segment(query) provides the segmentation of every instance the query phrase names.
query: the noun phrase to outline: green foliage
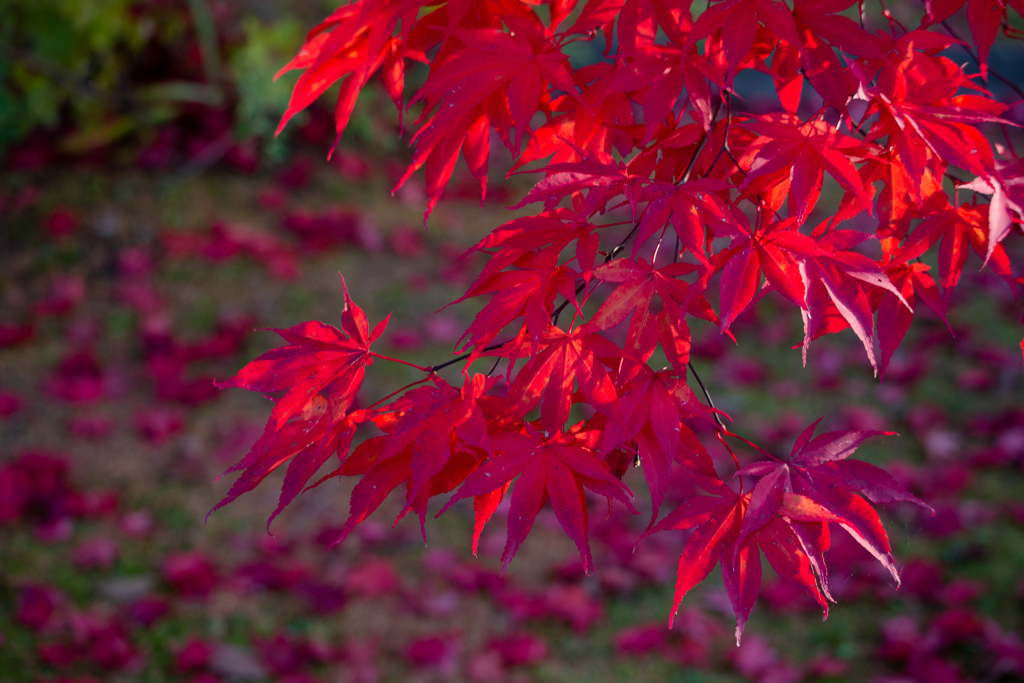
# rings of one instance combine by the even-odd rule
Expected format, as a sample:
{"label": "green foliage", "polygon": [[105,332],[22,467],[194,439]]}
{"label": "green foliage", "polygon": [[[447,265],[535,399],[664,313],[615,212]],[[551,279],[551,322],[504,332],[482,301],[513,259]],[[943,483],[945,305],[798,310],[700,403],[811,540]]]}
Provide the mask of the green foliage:
{"label": "green foliage", "polygon": [[230,57],[230,73],[237,92],[238,102],[235,113],[237,134],[242,138],[255,137],[267,142],[264,152],[270,161],[280,161],[286,153],[285,137],[275,138],[274,134],[280,114],[286,109],[295,77],[287,75],[278,80],[272,80],[281,65],[301,42],[303,37],[302,25],[295,17],[289,17],[267,24],[252,16],[248,16],[241,22],[245,38],[243,43]]}
{"label": "green foliage", "polygon": [[0,16],[0,155],[35,129],[60,130],[59,152],[73,154],[87,152],[127,139],[146,139],[160,126],[197,106],[228,109],[234,118],[236,139],[262,141],[267,159],[279,163],[286,156],[284,140],[274,139],[275,125],[286,105],[295,76],[272,80],[279,67],[303,40],[303,25],[294,15],[285,14],[268,23],[238,8],[215,16],[203,0],[164,7],[133,0],[8,0]]}
{"label": "green foliage", "polygon": [[6,0],[0,21],[0,152],[38,125],[56,127],[64,113],[85,126],[96,125],[107,115],[112,92],[127,78],[133,57],[157,29],[155,22],[137,21],[133,13],[134,0]]}
{"label": "green foliage", "polygon": [[[146,147],[165,125],[180,122],[186,131],[173,158],[194,154],[195,138],[207,133],[195,131],[197,112],[222,111],[231,122],[231,139],[218,138],[221,155],[235,143],[252,146],[271,167],[285,162],[295,127],[276,135],[277,122],[287,107],[297,71],[274,77],[302,43],[311,5],[300,1],[267,10],[239,3],[215,6],[207,0],[158,3],[137,0],[0,0],[0,158],[34,131],[46,130],[46,152],[74,156],[104,150],[112,145]],[[394,135],[398,118],[391,112],[381,117],[388,96],[372,92],[353,113],[351,141],[380,155],[396,152],[400,147]],[[426,73],[412,67],[409,77],[420,82]],[[313,17],[323,10],[316,2]]]}

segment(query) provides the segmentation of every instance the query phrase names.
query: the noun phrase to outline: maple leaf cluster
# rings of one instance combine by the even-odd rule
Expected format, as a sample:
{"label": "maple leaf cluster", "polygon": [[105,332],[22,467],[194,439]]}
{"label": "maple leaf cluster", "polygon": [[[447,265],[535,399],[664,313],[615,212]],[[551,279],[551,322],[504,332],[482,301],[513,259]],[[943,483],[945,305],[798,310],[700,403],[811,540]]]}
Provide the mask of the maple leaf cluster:
{"label": "maple leaf cluster", "polygon": [[[427,220],[462,157],[485,193],[492,136],[515,159],[511,171],[542,176],[515,208],[538,205],[536,213],[511,219],[473,246],[489,260],[460,301],[481,296],[482,308],[457,345],[458,360],[426,368],[424,379],[364,409],[355,400],[369,364],[384,357],[370,350],[387,321],[373,328],[346,292],[341,329],[313,322],[278,332],[289,345],[262,355],[224,385],[279,395],[264,434],[234,470],[243,471],[219,508],[287,464],[278,513],[331,461],[330,477],[358,477],[339,543],[395,490],[405,493],[400,518],[412,511],[424,526],[431,498],[473,499],[476,540],[497,507],[508,499],[508,536],[501,564],[508,565],[546,502],[578,548],[586,571],[592,568],[587,519],[594,496],[636,512],[623,475],[637,463],[652,497],[649,532],[690,529],[680,559],[674,606],[718,564],[737,615],[738,639],[759,590],[762,553],[777,574],[799,585],[827,611],[830,597],[824,554],[837,527],[850,534],[899,580],[875,503],[920,502],[880,469],[848,457],[874,431],[813,434],[816,422],[799,437],[790,458],[716,464],[697,434],[703,421],[724,445],[742,439],[725,427],[721,413],[691,391],[689,320],[702,318],[728,335],[736,318],[770,292],[797,307],[803,320],[803,361],[814,338],[851,328],[877,375],[882,376],[921,302],[941,318],[971,251],[1015,290],[1024,280],[1014,275],[1006,240],[1021,235],[1023,186],[1004,116],[1010,108],[987,91],[987,59],[996,35],[1021,4],[968,0],[967,14],[982,75],[971,75],[945,53],[963,42],[946,27],[964,2],[927,3],[913,26],[849,0],[720,0],[699,11],[687,0],[451,0],[360,0],[340,8],[312,31],[288,69],[302,70],[281,125],[338,82],[337,135],[345,129],[359,93],[377,74],[401,113],[418,107],[412,160],[399,185],[422,168],[426,174]],[[743,108],[734,83],[743,72],[758,72],[771,81],[774,106],[762,114]],[[679,472],[703,491],[659,519],[672,477]],[[571,43],[604,42],[603,58],[581,66],[569,58]],[[415,61],[429,66],[424,84],[407,99],[404,70]],[[440,378],[438,368],[465,360],[461,387]],[[356,429],[371,422],[382,434],[352,448]],[[471,365],[487,357],[498,361],[488,374],[473,373]],[[1006,145],[988,141],[1002,129]]]}

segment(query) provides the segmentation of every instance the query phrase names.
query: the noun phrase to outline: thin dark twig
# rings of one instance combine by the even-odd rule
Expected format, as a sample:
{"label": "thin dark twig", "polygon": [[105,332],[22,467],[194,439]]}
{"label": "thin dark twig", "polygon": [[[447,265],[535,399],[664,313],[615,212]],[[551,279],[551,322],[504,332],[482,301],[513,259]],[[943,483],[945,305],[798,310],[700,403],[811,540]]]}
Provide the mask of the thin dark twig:
{"label": "thin dark twig", "polygon": [[[690,175],[695,167],[694,165],[704,146],[710,140],[710,136],[706,131],[690,158],[684,171],[677,183],[685,183],[689,181]],[[640,219],[635,221],[631,230],[608,254],[603,261],[605,265],[616,257],[623,250],[625,246],[636,234],[643,219],[642,213]],[[570,302],[567,298],[552,314],[552,324],[555,325],[560,315]],[[711,123],[712,128],[716,122],[721,103],[720,99],[715,105]],[[586,289],[586,283],[582,283],[576,287],[575,293],[577,297]],[[732,112],[728,101],[726,104],[727,112]],[[721,149],[712,165],[716,163],[721,154]],[[646,212],[647,206],[643,210]]]}
{"label": "thin dark twig", "polygon": [[[436,373],[437,371],[467,359],[473,356],[473,352],[467,352],[455,358],[437,365],[429,366],[425,369],[428,373]],[[509,342],[508,341],[491,345],[484,348],[483,352],[494,350],[500,348]]]}
{"label": "thin dark twig", "polygon": [[893,16],[886,6],[883,0],[879,0],[879,3],[883,10],[883,16],[889,23],[890,27],[890,31],[894,38],[896,38],[895,26],[898,26],[903,31],[903,35],[907,34],[908,32],[907,28],[897,19]]}
{"label": "thin dark twig", "polygon": [[[723,144],[712,163],[709,166],[703,177],[707,178],[717,164],[720,159],[722,154],[728,149],[728,136],[731,125],[731,93],[727,92],[725,100],[726,106],[726,126],[723,135]],[[721,100],[716,103],[716,118],[717,116],[717,107],[720,106]],[[731,151],[729,156],[732,157]]]}
{"label": "thin dark twig", "polygon": [[730,158],[737,169],[746,177],[749,175],[747,171],[744,170],[735,157],[732,152],[728,147],[727,143],[723,145],[723,149]]}
{"label": "thin dark twig", "polygon": [[[686,183],[689,179],[689,175],[694,167],[694,163],[706,144],[710,137],[707,131],[705,132],[690,158],[686,167],[680,177],[679,183]],[[711,124],[713,126],[715,122],[715,117],[717,117],[717,110],[720,105],[720,101],[716,103],[716,111],[714,112]]]}
{"label": "thin dark twig", "polygon": [[713,410],[712,416],[721,430],[729,431],[722,421],[712,398],[692,363],[689,360],[687,364],[689,370],[698,383],[701,389],[704,394],[708,404]]}
{"label": "thin dark twig", "polygon": [[[691,362],[687,361],[688,368],[698,383],[712,411],[712,415],[718,426],[716,430],[716,439],[727,449],[739,471],[741,467],[737,455],[724,439],[726,435],[737,439],[752,447],[756,450],[774,460],[779,461],[779,458],[763,449],[747,439],[733,432],[726,427],[721,419],[711,396]],[[744,487],[743,478],[741,474],[739,480],[741,494]]]}
{"label": "thin dark twig", "polygon": [[[724,439],[725,434],[733,434],[726,427],[722,421],[715,406],[712,398],[692,363],[689,360],[687,364],[689,370],[697,381],[706,399],[709,406],[712,410],[712,416],[718,426],[716,430],[716,439],[724,446],[731,456],[737,469],[741,469],[738,457],[732,449]],[[742,475],[739,476],[740,494],[744,489],[744,481]]]}
{"label": "thin dark twig", "polygon": [[[968,55],[980,68],[981,62],[979,55],[972,49],[967,41],[963,40],[956,30],[949,24],[948,20],[943,20],[941,24],[950,36],[961,42],[960,46]],[[988,72],[1014,91],[1020,99],[1024,100],[1024,91],[1020,87],[1007,77],[997,70],[988,65]]]}
{"label": "thin dark twig", "polygon": [[[605,258],[603,263],[607,264],[617,256],[628,242],[637,233],[642,218],[641,214],[641,220],[634,222],[632,229],[608,254]],[[552,325],[556,325],[558,319],[563,311],[569,305],[570,300],[566,299],[552,312]],[[578,297],[586,288],[586,282],[577,285],[574,296]]]}

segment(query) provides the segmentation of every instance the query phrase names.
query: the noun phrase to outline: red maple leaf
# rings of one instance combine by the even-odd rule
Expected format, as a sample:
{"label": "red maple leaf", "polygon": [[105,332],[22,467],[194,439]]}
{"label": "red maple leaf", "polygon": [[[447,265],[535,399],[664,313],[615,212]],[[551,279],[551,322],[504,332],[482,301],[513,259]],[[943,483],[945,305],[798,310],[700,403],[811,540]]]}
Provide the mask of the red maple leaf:
{"label": "red maple leaf", "polygon": [[805,497],[788,495],[775,511],[780,514],[752,524],[760,516],[758,508],[762,504],[758,490],[740,495],[720,482],[715,486],[704,485],[712,495],[691,497],[651,529],[648,533],[672,529],[693,529],[685,544],[680,557],[670,627],[683,598],[691,589],[704,580],[716,564],[721,563],[723,582],[737,618],[736,639],[738,645],[760,588],[762,571],[760,553],[764,553],[771,566],[781,578],[795,582],[817,600],[827,614],[828,588],[822,555],[829,545],[828,529],[822,521],[832,521],[833,515]]}
{"label": "red maple leaf", "polygon": [[696,435],[684,420],[697,417],[710,421],[710,411],[698,401],[689,387],[671,370],[653,371],[645,364],[629,364],[635,369],[634,375],[620,391],[620,407],[623,417],[622,423],[609,421],[603,429],[600,450],[601,456],[606,456],[619,446],[633,442],[651,494],[652,508],[651,525],[655,521],[667,493],[671,467],[677,460],[680,450],[684,450],[687,456],[686,466],[705,474],[713,471],[710,458]]}
{"label": "red maple leaf", "polygon": [[545,168],[547,175],[532,188],[522,201],[512,208],[520,208],[531,203],[543,201],[546,209],[551,210],[563,199],[586,191],[585,199],[577,210],[584,215],[591,215],[604,210],[610,199],[623,195],[634,213],[641,194],[642,179],[631,175],[626,164],[615,161],[608,153],[578,150],[580,160],[566,163],[550,164]]}
{"label": "red maple leaf", "polygon": [[516,416],[523,417],[541,402],[541,426],[548,434],[562,432],[568,420],[574,394],[573,383],[578,383],[581,392],[589,404],[609,417],[619,419],[618,396],[610,376],[601,359],[621,358],[623,351],[586,323],[568,333],[553,325],[540,337],[520,341],[511,348],[502,347],[494,355],[530,358],[519,372],[509,388],[508,400],[509,408]]}
{"label": "red maple leaf", "polygon": [[879,115],[866,138],[873,141],[885,136],[896,157],[916,184],[921,185],[925,167],[933,161],[943,167],[950,162],[979,176],[994,175],[994,161],[991,146],[974,124],[1001,121],[998,117],[1006,108],[988,98],[958,94],[963,89],[976,87],[956,64],[944,57],[934,57],[915,50],[914,36],[908,35],[896,44],[888,58],[877,62],[880,71],[877,85],[870,85],[870,78],[859,68],[853,70],[860,75],[863,97],[870,98],[869,106],[862,119]]}
{"label": "red maple leaf", "polygon": [[[689,355],[690,335],[684,312],[714,321],[715,316],[702,295],[700,285],[691,285],[681,277],[692,274],[697,268],[691,264],[677,263],[657,268],[643,260],[619,259],[596,268],[595,274],[599,279],[619,285],[606,299],[589,323],[595,330],[606,330],[619,324],[631,317],[624,350],[646,362],[660,341],[668,353],[670,361],[679,372],[684,374]],[[662,304],[662,311],[652,310],[652,299],[656,293]]]}
{"label": "red maple leaf", "polygon": [[406,505],[401,514],[413,509],[420,515],[421,529],[425,541],[425,502],[428,496],[438,494],[438,476],[450,462],[454,453],[472,448],[487,451],[487,421],[478,402],[498,380],[478,374],[467,380],[460,391],[433,375],[431,385],[409,391],[389,406],[394,424],[384,447],[376,457],[378,462],[386,461],[409,449],[410,475],[406,495]]}
{"label": "red maple leaf", "polygon": [[618,77],[618,70],[610,63],[597,63],[573,72],[580,93],[578,98],[567,95],[553,98],[550,103],[552,115],[531,137],[519,158],[509,171],[514,172],[529,164],[551,157],[549,164],[573,164],[582,161],[587,151],[599,155],[615,152],[624,157],[632,151],[635,141],[629,130],[635,124],[631,102],[626,92],[611,91],[611,85]]}
{"label": "red maple leaf", "polygon": [[1012,6],[1019,13],[1024,12],[1024,5],[1010,1],[993,2],[984,0],[926,0],[927,15],[923,24],[943,22],[967,4],[967,17],[974,41],[978,48],[978,55],[982,78],[988,78],[988,55],[1001,27],[1007,20],[1007,8]]}
{"label": "red maple leaf", "polygon": [[524,317],[526,331],[535,338],[546,332],[551,325],[555,298],[560,293],[566,300],[575,302],[576,271],[566,265],[558,265],[559,249],[548,249],[539,254],[532,251],[525,252],[511,264],[516,269],[496,271],[502,260],[498,259],[494,268],[487,268],[470,287],[465,295],[452,304],[471,297],[493,294],[491,299],[476,316],[459,342],[462,348],[473,347],[473,359],[495,339],[497,335],[517,318]]}
{"label": "red maple leaf", "polygon": [[674,597],[669,620],[670,629],[683,598],[693,588],[704,580],[724,555],[723,578],[729,565],[729,579],[725,580],[727,590],[735,608],[739,602],[737,632],[741,632],[740,617],[744,623],[756,596],[760,580],[760,561],[751,564],[748,549],[737,557],[736,542],[750,494],[738,495],[722,482],[704,484],[712,495],[690,497],[644,534],[666,530],[693,530],[685,542],[679,561]]}
{"label": "red maple leaf", "polygon": [[247,455],[225,472],[244,471],[232,485],[227,495],[208,512],[207,516],[260,484],[264,478],[281,466],[288,463],[278,505],[267,520],[267,530],[275,517],[300,493],[311,478],[336,454],[347,453],[358,425],[366,420],[365,410],[348,413],[333,395],[330,400],[317,395],[310,400],[306,407],[283,426],[273,427],[269,423],[261,438],[254,444]]}
{"label": "red maple leaf", "polygon": [[909,305],[877,264],[869,258],[849,249],[869,236],[849,230],[837,230],[818,239],[814,253],[801,259],[800,273],[806,293],[802,310],[805,334],[803,346],[803,356],[805,365],[809,344],[825,323],[829,305],[834,306],[861,341],[877,375],[878,365],[873,342],[874,321],[865,286],[881,288],[893,294],[909,309]]}
{"label": "red maple leaf", "polygon": [[503,570],[507,566],[528,534],[538,513],[546,500],[550,500],[558,521],[579,549],[585,572],[589,574],[593,566],[587,531],[587,510],[584,487],[610,499],[620,500],[633,512],[630,490],[613,476],[593,450],[600,435],[598,431],[586,429],[585,423],[580,423],[566,433],[560,430],[548,435],[527,424],[525,433],[503,433],[491,436],[491,445],[497,454],[485,462],[469,476],[442,511],[461,499],[471,496],[480,497],[507,490],[509,483],[515,478],[508,518],[508,537],[502,557]]}
{"label": "red maple leaf", "polygon": [[[403,39],[392,36],[400,21],[404,27],[403,33],[408,34],[412,21],[424,4],[424,0],[391,0],[368,2],[361,0],[339,8],[326,20],[312,29],[298,55],[277,73],[277,77],[292,69],[304,69],[294,88],[290,101],[277,130],[278,134],[293,116],[307,107],[336,82],[342,81],[335,112],[337,136],[335,145],[346,127],[360,92],[374,73],[387,63],[384,80],[393,99],[401,101],[403,88],[402,63],[406,53]],[[423,51],[410,51],[407,55],[425,61]]]}
{"label": "red maple leaf", "polygon": [[[256,486],[271,472],[290,460],[278,506],[268,520],[268,524],[302,489],[308,481],[332,455],[341,450],[347,453],[357,426],[366,419],[364,411],[349,413],[367,367],[372,361],[370,346],[385,329],[387,318],[370,331],[364,312],[352,302],[342,279],[345,302],[341,330],[319,322],[308,322],[286,330],[274,330],[292,345],[267,352],[242,368],[234,378],[218,384],[221,388],[238,387],[263,393],[285,392],[272,411],[263,435],[246,456],[226,472],[245,470],[225,497],[210,512],[222,507]],[[321,396],[326,390],[328,398]]]}
{"label": "red maple leaf", "polygon": [[985,263],[1010,284],[1011,288],[1016,289],[1009,256],[1002,244],[996,244],[990,248],[991,235],[986,215],[992,212],[991,206],[986,213],[982,207],[964,203],[957,207],[948,206],[941,210],[925,216],[906,240],[902,249],[913,257],[939,243],[938,260],[940,283],[947,292],[959,282],[969,251],[968,246],[972,247],[977,254],[983,258]]}
{"label": "red maple leaf", "polygon": [[990,195],[988,222],[987,247],[984,260],[987,264],[1000,244],[1009,234],[1014,223],[1020,224],[1024,218],[1024,161],[1019,161],[999,167],[993,176],[975,178],[971,183],[960,185],[965,189],[970,189],[982,194]]}
{"label": "red maple leaf", "polygon": [[588,282],[593,269],[600,241],[594,225],[578,212],[563,207],[535,215],[516,218],[498,227],[467,252],[482,251],[491,255],[477,282],[480,282],[512,265],[531,252],[552,252],[559,255],[565,247],[576,241],[576,258],[580,272]]}
{"label": "red maple leaf", "polygon": [[802,224],[820,196],[825,171],[858,200],[861,207],[871,210],[871,200],[864,183],[850,159],[865,159],[870,155],[862,142],[839,133],[823,120],[803,122],[793,115],[782,113],[752,117],[740,125],[759,136],[747,146],[747,151],[738,159],[747,174],[740,188],[747,197],[770,188],[776,193],[778,184],[789,187],[790,216]]}
{"label": "red maple leaf", "polygon": [[716,32],[721,31],[722,48],[727,66],[724,83],[730,85],[742,62],[747,59],[761,25],[765,26],[775,37],[794,45],[800,43],[792,16],[784,4],[765,0],[723,0],[713,4],[697,19],[684,47],[689,47]]}
{"label": "red maple leaf", "polygon": [[364,376],[365,368],[374,362],[370,347],[383,333],[390,316],[379,323],[370,331],[365,313],[352,302],[342,277],[345,306],[342,313],[342,330],[313,320],[287,329],[274,329],[290,345],[269,351],[243,367],[234,378],[218,383],[219,388],[237,387],[262,393],[286,392],[277,401],[268,423],[268,428],[278,429],[297,413],[308,406],[312,398],[330,384],[342,411],[346,411],[354,399]]}
{"label": "red maple leaf", "polygon": [[772,460],[756,462],[736,472],[738,477],[757,476],[761,478],[751,492],[737,494],[718,479],[705,475],[694,478],[710,495],[689,498],[655,525],[646,534],[673,529],[692,530],[680,557],[672,615],[688,592],[707,577],[714,565],[721,562],[724,583],[737,616],[736,634],[738,643],[759,590],[761,573],[760,552],[780,577],[796,583],[819,603],[827,618],[830,596],[824,557],[830,543],[828,524],[835,524],[845,529],[889,570],[898,586],[899,582],[887,536],[875,510],[858,493],[875,503],[906,501],[929,507],[902,489],[890,475],[868,463],[847,459],[864,440],[882,432],[856,431],[827,433],[811,440],[817,421],[800,434],[789,461]]}
{"label": "red maple leaf", "polygon": [[752,231],[740,221],[736,225],[738,235],[729,248],[716,255],[714,261],[716,270],[722,269],[720,304],[720,327],[727,332],[731,324],[752,302],[761,289],[761,273],[763,272],[769,284],[791,301],[801,307],[805,305],[806,289],[800,267],[801,258],[814,253],[814,243],[809,237],[789,228],[793,221],[785,221],[769,225],[760,230]]}
{"label": "red maple leaf", "polygon": [[[756,462],[738,471],[737,476],[761,476],[752,493],[751,502],[740,533],[740,541],[783,513],[784,494],[803,496],[825,510],[830,518],[814,520],[835,523],[843,528],[887,569],[898,586],[899,576],[892,558],[888,538],[877,513],[869,503],[913,502],[931,511],[931,508],[901,487],[896,480],[879,468],[862,461],[848,459],[866,439],[892,432],[862,431],[829,432],[811,439],[820,419],[804,430],[798,438],[788,461],[770,460]],[[796,499],[789,506],[804,505],[803,501]]]}
{"label": "red maple leaf", "polygon": [[906,259],[911,256],[905,254],[898,262],[894,261],[886,267],[886,274],[903,296],[903,301],[887,291],[882,290],[881,301],[876,307],[878,311],[878,336],[881,355],[879,371],[880,379],[883,378],[890,359],[904,337],[912,321],[913,313],[902,301],[914,307],[918,294],[926,305],[942,319],[952,335],[952,330],[946,317],[946,306],[935,282],[928,273],[931,267],[919,262],[907,263]]}
{"label": "red maple leaf", "polygon": [[[390,448],[390,433],[396,429],[396,418],[392,415],[386,415],[374,422],[389,435],[369,439],[354,450],[338,469],[316,483],[340,476],[363,476],[353,488],[349,503],[349,516],[342,528],[328,545],[332,547],[344,541],[352,531],[381,505],[395,490],[405,485],[407,501],[395,520],[396,525],[411,510],[420,518],[421,530],[425,537],[426,507],[430,498],[450,491],[465,481],[467,476],[478,467],[484,455],[482,450],[470,447],[460,442],[458,432],[453,429],[444,434],[437,430],[432,435],[434,446],[448,439],[446,457],[424,457],[424,450],[415,448],[416,442],[407,442],[401,450]],[[414,476],[417,480],[414,492],[413,487]]]}

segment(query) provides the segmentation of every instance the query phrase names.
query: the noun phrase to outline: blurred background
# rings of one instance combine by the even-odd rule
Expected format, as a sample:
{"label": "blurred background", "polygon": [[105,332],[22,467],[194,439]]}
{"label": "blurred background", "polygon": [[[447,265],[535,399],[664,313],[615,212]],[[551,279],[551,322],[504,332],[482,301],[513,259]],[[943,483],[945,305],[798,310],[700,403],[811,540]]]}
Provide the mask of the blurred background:
{"label": "blurred background", "polygon": [[[501,509],[483,535],[479,559],[471,556],[472,510],[458,506],[429,527],[426,548],[414,519],[391,525],[399,506],[384,507],[339,548],[322,549],[345,519],[347,483],[331,482],[301,497],[266,530],[266,518],[276,505],[280,475],[203,521],[229,488],[233,474],[217,480],[259,437],[270,408],[266,399],[213,385],[280,341],[267,331],[315,318],[337,325],[342,303],[339,271],[373,323],[394,312],[381,348],[424,365],[445,360],[474,313],[472,304],[441,310],[473,281],[482,262],[457,256],[504,220],[530,180],[493,178],[483,206],[476,183],[461,167],[425,231],[421,226],[425,198],[419,174],[391,196],[409,158],[394,108],[383,91],[367,90],[333,159],[325,158],[335,136],[329,95],[273,136],[296,75],[273,76],[296,53],[306,32],[334,8],[318,0],[1,0],[0,5],[0,679],[6,682],[169,681],[647,681],[1012,681],[1024,679],[1024,383],[1020,354],[1022,308],[1010,287],[972,258],[951,303],[950,330],[927,311],[920,314],[882,383],[874,379],[860,343],[849,333],[815,341],[806,370],[800,364],[800,315],[771,298],[732,325],[739,345],[694,322],[694,364],[738,433],[785,454],[804,425],[824,415],[824,428],[898,431],[864,444],[858,456],[880,464],[938,511],[931,518],[906,505],[884,511],[904,585],[897,591],[856,543],[838,533],[828,557],[835,605],[825,623],[811,599],[769,574],[740,648],[733,643],[733,615],[717,571],[684,602],[673,631],[666,627],[683,532],[659,534],[635,545],[646,519],[593,505],[590,522],[597,571],[585,577],[574,547],[548,509],[505,576],[498,573],[505,532]],[[419,376],[380,362],[370,371],[361,400],[367,405]],[[992,60],[1019,83],[1022,60],[1001,46]],[[626,482],[643,498],[643,476],[630,471]],[[756,107],[756,77],[744,95]],[[681,480],[676,501],[691,491]]]}

